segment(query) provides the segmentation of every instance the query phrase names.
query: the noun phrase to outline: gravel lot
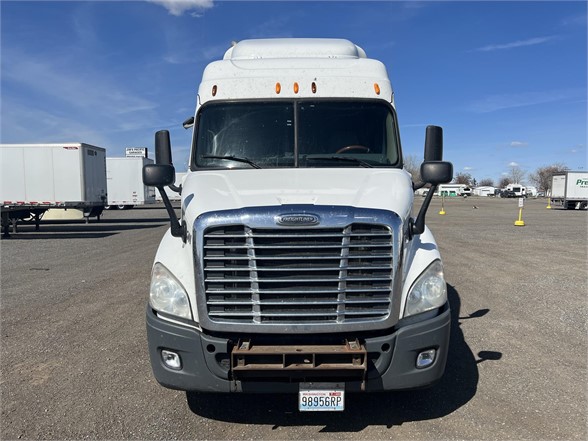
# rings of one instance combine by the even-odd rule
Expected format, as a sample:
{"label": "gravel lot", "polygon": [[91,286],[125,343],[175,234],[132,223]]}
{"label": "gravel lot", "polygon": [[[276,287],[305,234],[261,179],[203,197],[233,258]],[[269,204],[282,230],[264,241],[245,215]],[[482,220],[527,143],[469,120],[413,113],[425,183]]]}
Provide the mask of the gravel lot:
{"label": "gravel lot", "polygon": [[161,206],[106,213],[100,223],[54,221],[42,224],[40,233],[25,225],[16,235],[1,241],[1,378],[1,439],[419,439],[527,439],[531,440],[586,439],[587,295],[587,211],[546,210],[546,199],[526,200],[523,215],[524,227],[513,226],[518,216],[517,199],[470,198],[445,200],[445,216],[438,215],[442,201],[434,200],[426,222],[434,232],[442,253],[454,319],[447,373],[436,387],[422,391],[372,395],[348,395],[345,413],[300,414],[296,409],[296,396],[248,395],[214,396],[207,400],[186,400],[186,393],[161,388],[153,378],[147,354],[144,316],[152,261],[159,241],[167,227],[167,216]]}

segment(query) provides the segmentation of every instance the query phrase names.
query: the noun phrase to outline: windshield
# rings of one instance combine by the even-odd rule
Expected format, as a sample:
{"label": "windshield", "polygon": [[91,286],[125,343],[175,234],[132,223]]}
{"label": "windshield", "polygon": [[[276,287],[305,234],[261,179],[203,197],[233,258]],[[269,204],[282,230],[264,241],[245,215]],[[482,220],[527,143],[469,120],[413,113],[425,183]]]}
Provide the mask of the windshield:
{"label": "windshield", "polygon": [[399,167],[399,149],[395,118],[392,109],[385,102],[356,100],[350,101],[332,101],[269,101],[208,103],[200,110],[197,121],[192,162],[193,168],[267,168],[318,167]]}

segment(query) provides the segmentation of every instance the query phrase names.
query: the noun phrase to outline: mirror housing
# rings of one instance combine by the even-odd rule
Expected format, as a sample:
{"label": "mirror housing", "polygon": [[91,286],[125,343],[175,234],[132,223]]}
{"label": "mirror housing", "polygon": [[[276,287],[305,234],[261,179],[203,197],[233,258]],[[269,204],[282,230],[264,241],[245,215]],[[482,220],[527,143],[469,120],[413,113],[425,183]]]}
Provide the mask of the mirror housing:
{"label": "mirror housing", "polygon": [[451,162],[443,161],[429,161],[421,164],[421,168],[420,171],[422,180],[426,183],[429,183],[433,185],[448,183],[453,179],[453,167]]}
{"label": "mirror housing", "polygon": [[443,155],[443,129],[438,126],[430,125],[426,127],[426,132],[424,154],[424,162],[437,161],[442,161]]}
{"label": "mirror housing", "polygon": [[174,183],[175,179],[175,170],[172,165],[152,164],[148,164],[143,167],[143,173],[142,173],[144,185],[148,186],[161,187],[167,186]]}
{"label": "mirror housing", "polygon": [[155,150],[156,164],[161,165],[173,165],[172,160],[171,148],[170,135],[168,130],[162,130],[155,133]]}
{"label": "mirror housing", "polygon": [[[426,127],[424,154],[424,159],[423,163],[432,162],[437,162],[442,161],[443,153],[443,129],[438,126],[430,125]],[[413,191],[423,187],[428,183],[433,183],[422,175],[422,166],[421,169],[421,180],[413,182]]]}

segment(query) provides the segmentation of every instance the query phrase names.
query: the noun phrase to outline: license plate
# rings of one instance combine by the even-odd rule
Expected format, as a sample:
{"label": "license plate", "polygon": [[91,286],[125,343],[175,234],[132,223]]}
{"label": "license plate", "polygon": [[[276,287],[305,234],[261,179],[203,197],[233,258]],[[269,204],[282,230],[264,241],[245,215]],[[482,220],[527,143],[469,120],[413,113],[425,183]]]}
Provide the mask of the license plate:
{"label": "license plate", "polygon": [[337,383],[301,383],[299,391],[299,411],[344,411],[344,385]]}

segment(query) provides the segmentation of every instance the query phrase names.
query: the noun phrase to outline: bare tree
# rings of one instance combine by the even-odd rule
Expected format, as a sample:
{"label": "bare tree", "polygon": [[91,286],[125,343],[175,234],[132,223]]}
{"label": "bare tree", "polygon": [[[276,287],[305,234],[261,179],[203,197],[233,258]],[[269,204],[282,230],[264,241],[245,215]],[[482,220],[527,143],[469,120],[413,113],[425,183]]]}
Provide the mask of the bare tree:
{"label": "bare tree", "polygon": [[455,175],[454,179],[454,183],[458,184],[471,185],[472,181],[472,176],[468,173],[460,172]]}
{"label": "bare tree", "polygon": [[510,180],[511,178],[511,183],[516,184],[520,184],[525,176],[526,173],[517,165],[512,165],[511,168],[509,176]]}
{"label": "bare tree", "polygon": [[494,187],[494,180],[490,178],[485,178],[481,180],[479,184],[481,186],[487,186]]}
{"label": "bare tree", "polygon": [[551,188],[551,178],[554,174],[568,170],[568,167],[560,163],[558,163],[551,165],[538,168],[535,172],[529,175],[529,179],[532,183],[536,185],[539,191],[543,191],[548,192]]}
{"label": "bare tree", "polygon": [[413,182],[417,183],[421,181],[420,170],[421,162],[416,155],[408,155],[403,158],[404,162],[404,167],[412,176]]}
{"label": "bare tree", "polygon": [[511,182],[512,184],[511,178],[507,176],[503,176],[499,181],[499,185],[498,183],[499,188],[504,188],[510,184]]}

